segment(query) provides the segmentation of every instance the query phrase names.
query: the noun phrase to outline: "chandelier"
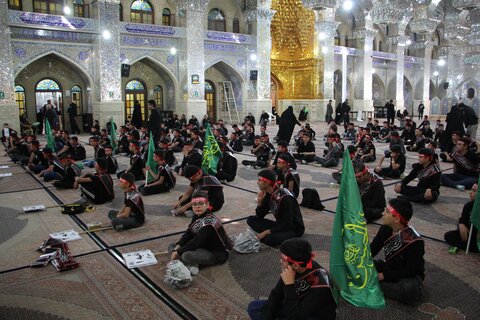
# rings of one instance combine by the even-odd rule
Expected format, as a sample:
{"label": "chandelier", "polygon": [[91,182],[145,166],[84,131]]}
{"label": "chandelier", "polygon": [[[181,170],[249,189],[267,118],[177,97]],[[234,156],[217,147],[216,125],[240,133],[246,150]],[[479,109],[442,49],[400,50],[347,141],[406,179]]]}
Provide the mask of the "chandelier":
{"label": "chandelier", "polygon": [[304,8],[315,10],[320,10],[337,7],[336,6],[336,0],[302,0],[302,1]]}
{"label": "chandelier", "polygon": [[373,1],[373,5],[371,10],[369,12],[371,19],[374,24],[382,24],[397,23],[401,20],[406,8],[398,4],[392,3],[395,1],[389,0],[381,1]]}
{"label": "chandelier", "polygon": [[452,0],[452,3],[453,7],[454,7],[461,10],[472,10],[480,5],[480,1],[478,0]]}

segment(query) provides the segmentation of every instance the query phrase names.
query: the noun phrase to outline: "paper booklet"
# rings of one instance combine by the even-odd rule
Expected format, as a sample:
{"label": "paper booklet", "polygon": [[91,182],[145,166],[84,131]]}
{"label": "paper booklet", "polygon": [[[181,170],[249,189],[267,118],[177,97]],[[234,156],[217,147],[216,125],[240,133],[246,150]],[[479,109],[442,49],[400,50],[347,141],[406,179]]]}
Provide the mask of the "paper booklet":
{"label": "paper booklet", "polygon": [[43,205],[33,205],[31,206],[25,206],[22,208],[25,213],[29,212],[33,212],[45,210],[47,208]]}
{"label": "paper booklet", "polygon": [[12,173],[0,173],[0,177],[8,177],[12,176]]}
{"label": "paper booklet", "polygon": [[154,255],[151,251],[152,250],[142,250],[140,251],[139,251],[127,253],[122,254],[123,257],[128,268],[134,268],[146,266],[153,265],[158,263]]}
{"label": "paper booklet", "polygon": [[64,231],[49,234],[50,237],[67,242],[71,241],[78,240],[82,239],[78,232],[72,229]]}
{"label": "paper booklet", "polygon": [[6,169],[10,167],[7,165],[2,165],[1,164],[0,169]]}

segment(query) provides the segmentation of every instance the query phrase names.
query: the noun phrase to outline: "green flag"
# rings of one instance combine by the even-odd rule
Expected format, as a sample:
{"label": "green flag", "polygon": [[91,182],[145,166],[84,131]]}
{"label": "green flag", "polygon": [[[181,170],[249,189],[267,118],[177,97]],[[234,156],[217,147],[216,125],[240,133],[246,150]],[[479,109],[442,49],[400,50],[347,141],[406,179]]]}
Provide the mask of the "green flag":
{"label": "green flag", "polygon": [[330,253],[330,272],[335,280],[341,295],[346,301],[357,307],[380,308],[385,307],[385,300],[379,284],[378,276],[374,265],[370,250],[367,226],[363,211],[361,199],[352,164],[347,150],[345,150],[343,159],[341,183],[332,234],[332,239]]}
{"label": "green flag", "polygon": [[47,118],[45,121],[45,132],[47,140],[47,147],[51,148],[54,152],[56,151],[54,139],[54,135],[53,137],[51,126]]}
{"label": "green flag", "polygon": [[[471,224],[478,230],[476,231],[480,230],[480,191],[477,191],[476,194],[470,218]],[[472,239],[472,240],[477,242],[477,248],[480,248],[480,237],[479,239],[477,235],[477,239]],[[479,176],[478,185],[479,187],[480,185],[480,178]]]}
{"label": "green flag", "polygon": [[[158,173],[157,169],[157,165],[155,161],[154,160],[154,156],[155,146],[152,133],[150,132],[149,142],[148,149],[148,157],[147,159],[146,166],[149,166],[152,171],[156,174]],[[146,184],[153,182],[153,178],[149,173],[147,169],[146,180]]]}
{"label": "green flag", "polygon": [[211,127],[208,123],[206,126],[206,131],[203,152],[202,169],[204,173],[213,174],[217,174],[217,169],[218,163],[222,156],[222,153],[216,140],[212,132]]}
{"label": "green flag", "polygon": [[116,134],[115,125],[113,121],[113,117],[111,117],[110,122],[110,143],[112,147],[113,150],[116,150],[117,145]]}

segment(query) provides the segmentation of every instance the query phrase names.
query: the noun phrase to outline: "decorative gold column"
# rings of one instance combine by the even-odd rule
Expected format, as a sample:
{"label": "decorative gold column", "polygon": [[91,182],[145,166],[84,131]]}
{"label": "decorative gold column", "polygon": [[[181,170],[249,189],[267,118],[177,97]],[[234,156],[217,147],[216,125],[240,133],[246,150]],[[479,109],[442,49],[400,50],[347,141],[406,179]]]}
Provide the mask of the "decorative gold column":
{"label": "decorative gold column", "polygon": [[315,16],[313,11],[305,9],[302,4],[301,0],[273,0],[272,9],[277,11],[271,24],[272,41],[271,64],[271,72],[281,83],[283,89],[279,94],[279,99],[322,99],[323,95],[322,88],[319,84],[323,82],[323,62],[320,55],[315,51],[314,41],[315,29]]}

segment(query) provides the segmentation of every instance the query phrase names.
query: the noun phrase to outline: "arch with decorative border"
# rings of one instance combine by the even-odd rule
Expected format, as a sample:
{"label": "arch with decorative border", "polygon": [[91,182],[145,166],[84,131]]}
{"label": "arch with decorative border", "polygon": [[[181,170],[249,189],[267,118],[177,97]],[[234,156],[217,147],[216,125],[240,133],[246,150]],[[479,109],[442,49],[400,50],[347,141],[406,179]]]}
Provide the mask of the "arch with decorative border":
{"label": "arch with decorative border", "polygon": [[93,88],[94,81],[92,76],[85,70],[83,66],[71,58],[57,51],[53,50],[48,51],[40,54],[33,57],[24,63],[19,64],[18,68],[14,71],[14,79],[28,66],[38,60],[42,58],[51,54],[59,58],[63,61],[68,65],[69,63],[75,66],[75,71],[81,72],[87,81],[87,87]]}
{"label": "arch with decorative border", "polygon": [[241,74],[235,67],[233,67],[231,63],[226,60],[219,58],[220,59],[213,60],[213,61],[208,63],[204,68],[204,72],[218,63],[222,62],[232,69],[237,77],[240,79],[241,79],[242,83],[245,83],[246,79],[246,77],[242,76],[242,72]]}
{"label": "arch with decorative border", "polygon": [[179,84],[177,79],[175,75],[168,67],[158,60],[157,59],[147,55],[143,55],[141,56],[136,58],[130,62],[129,61],[130,66],[144,59],[148,59],[162,69],[172,80],[174,85],[175,93],[175,98],[177,102],[178,100]]}

